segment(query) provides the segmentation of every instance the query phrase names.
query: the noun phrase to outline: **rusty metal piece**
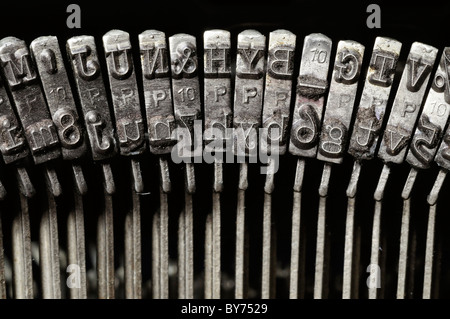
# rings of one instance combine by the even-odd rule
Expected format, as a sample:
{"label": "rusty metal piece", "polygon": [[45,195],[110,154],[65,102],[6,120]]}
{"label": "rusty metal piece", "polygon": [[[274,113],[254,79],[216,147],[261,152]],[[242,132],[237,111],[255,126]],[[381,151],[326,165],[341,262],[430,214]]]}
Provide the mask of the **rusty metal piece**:
{"label": "rusty metal piece", "polygon": [[177,139],[172,138],[172,133],[175,129],[176,124],[175,121],[172,100],[172,95],[170,77],[169,59],[165,33],[154,30],[147,30],[139,35],[140,52],[145,105],[149,137],[150,151],[154,154],[166,154],[170,153]]}
{"label": "rusty metal piece", "polygon": [[195,155],[191,151],[199,147],[194,130],[195,121],[201,119],[201,110],[200,87],[198,75],[198,64],[196,38],[190,35],[184,34],[176,34],[169,38],[172,78],[172,88],[174,104],[174,112],[177,125],[183,135],[183,140],[188,143],[190,150],[187,155],[183,154],[180,156],[186,161],[185,178],[185,207],[179,218],[184,218],[184,226],[179,235],[184,236],[184,260],[181,262],[185,264],[180,268],[184,273],[184,291],[180,294],[188,299],[193,298],[194,283],[193,258],[194,251],[193,246],[193,206],[192,195],[195,191],[195,180],[194,167],[192,161]]}
{"label": "rusty metal piece", "polygon": [[132,49],[128,32],[117,30],[113,30],[106,33],[103,37],[103,43],[107,64],[108,73],[114,111],[114,115],[120,151],[120,155],[127,156],[138,155],[144,153],[146,146],[144,132],[144,122],[141,110],[134,66],[131,49]]}
{"label": "rusty metal piece", "polygon": [[328,193],[329,182],[331,175],[331,163],[339,164],[342,163],[348,140],[349,127],[352,115],[365,47],[358,43],[353,41],[339,41],[336,56],[328,98],[324,116],[317,157],[320,160],[325,161],[319,192],[320,197],[319,206],[317,230],[316,261],[314,288],[314,299],[320,299],[326,297],[328,293],[327,283],[325,281],[325,267],[328,262],[325,247],[327,238],[327,234],[325,226],[326,214],[326,197]]}
{"label": "rusty metal piece", "polygon": [[231,64],[230,51],[231,45],[230,32],[223,30],[209,30],[204,33],[204,111],[204,129],[205,151],[214,152],[213,204],[212,211],[207,217],[205,235],[208,240],[205,244],[205,250],[207,254],[205,258],[205,297],[216,299],[220,298],[221,288],[221,235],[220,222],[221,216],[220,193],[223,189],[223,158],[219,158],[226,150],[226,141],[231,137],[229,133],[232,125],[232,111]]}
{"label": "rusty metal piece", "polygon": [[446,47],[442,53],[440,61],[425,102],[406,157],[406,161],[414,168],[427,169],[434,158],[450,114],[450,85],[449,81],[450,47]]}
{"label": "rusty metal piece", "polygon": [[[172,96],[168,50],[164,32],[153,30],[147,30],[139,35],[140,52],[146,114],[150,148],[150,153],[161,155],[170,153],[177,139],[172,136],[176,126],[172,101]],[[153,290],[154,298],[168,299],[169,294],[168,257],[168,194],[171,190],[171,185],[168,162],[165,157],[159,156],[160,178],[160,211],[154,215],[154,231],[153,235],[154,261],[152,274],[154,283]]]}
{"label": "rusty metal piece", "polygon": [[70,38],[67,42],[67,51],[76,82],[86,127],[90,143],[92,157],[94,161],[108,160],[117,154],[117,145],[114,133],[114,129],[107,99],[106,91],[102,76],[94,38],[91,36],[79,36]]}
{"label": "rusty metal piece", "polygon": [[[231,65],[230,51],[231,45],[230,32],[222,30],[209,30],[204,33],[204,110],[204,130],[205,150],[208,146],[214,148],[215,153],[225,151],[226,138],[229,139],[228,129],[232,127],[232,108]],[[214,146],[208,144],[214,141]]]}
{"label": "rusty metal piece", "polygon": [[[18,185],[22,194],[29,198],[35,195],[35,190],[29,178],[27,171],[21,162],[25,160],[29,156],[30,152],[26,142],[23,129],[17,118],[10,100],[7,94],[6,89],[3,85],[3,82],[0,78],[0,150],[5,164],[16,163],[17,167]],[[0,181],[0,199],[3,199],[6,194],[6,191]]]}
{"label": "rusty metal piece", "polygon": [[432,189],[429,194],[427,198],[427,201],[430,206],[435,205],[437,201],[439,193],[447,174],[447,171],[443,169],[442,168],[439,172]]}
{"label": "rusty metal piece", "polygon": [[233,144],[233,148],[234,154],[243,157],[255,157],[257,149],[257,130],[261,127],[261,123],[265,67],[266,61],[265,57],[266,45],[266,40],[265,36],[255,30],[246,30],[238,34],[234,102],[233,125],[234,129]]}
{"label": "rusty metal piece", "polygon": [[[320,33],[314,33],[305,37],[302,54],[299,76],[297,80],[296,98],[293,117],[293,121],[290,136],[289,152],[294,155],[305,157],[316,157],[317,149],[320,137],[321,123],[324,106],[325,94],[328,88],[328,71],[331,54],[332,40]],[[290,285],[290,298],[296,298],[304,293],[304,283],[301,283],[299,288],[299,270],[301,262],[300,247],[301,192],[303,184],[303,179],[305,167],[305,161],[298,158],[294,183],[294,199],[292,217],[291,262]]]}
{"label": "rusty metal piece", "polygon": [[377,37],[374,46],[366,78],[363,90],[356,115],[356,119],[350,139],[348,152],[357,160],[369,160],[373,158],[378,144],[378,138],[380,134],[386,108],[391,89],[402,44],[393,39],[382,37]]}
{"label": "rusty metal piece", "polygon": [[5,164],[16,162],[26,158],[30,153],[26,143],[23,130],[14,112],[5,88],[1,80],[0,81],[0,150]]}
{"label": "rusty metal piece", "polygon": [[316,157],[318,143],[320,138],[321,124],[324,106],[325,95],[328,89],[328,77],[329,63],[331,56],[332,40],[320,33],[314,33],[305,37],[303,48],[299,74],[297,81],[296,98],[290,135],[290,139],[289,152],[294,155],[305,157]]}
{"label": "rusty metal piece", "polygon": [[262,126],[263,128],[260,147],[260,152],[271,156],[267,166],[266,179],[264,188],[263,233],[262,260],[261,298],[266,299],[274,297],[275,287],[274,273],[275,265],[275,248],[272,244],[272,198],[271,194],[274,189],[274,177],[275,173],[274,166],[278,158],[272,156],[277,155],[283,155],[286,151],[287,145],[286,145],[288,125],[290,118],[290,108],[292,85],[292,77],[294,69],[294,56],[296,41],[296,36],[288,30],[277,30],[270,33],[269,37],[267,67],[265,82],[263,110],[262,113]]}
{"label": "rusty metal piece", "polygon": [[[170,55],[171,58],[172,84],[174,111],[177,127],[187,129],[189,134],[186,138],[190,138],[191,146],[194,144],[194,121],[201,119],[201,106],[200,91],[198,73],[198,67],[199,69],[197,54],[196,38],[190,35],[184,34],[179,34],[169,37]],[[193,154],[188,154],[189,159]]]}
{"label": "rusty metal piece", "polygon": [[46,36],[35,39],[30,45],[30,49],[37,67],[49,109],[61,143],[62,156],[64,160],[76,160],[82,158],[87,152],[87,141],[84,128],[81,123],[73,96],[67,73],[64,64],[57,37],[51,36]]}
{"label": "rusty metal piece", "polygon": [[[262,127],[267,130],[261,140],[260,151],[264,154],[277,154],[282,155],[286,152],[287,142],[288,124],[290,120],[290,111],[292,84],[292,79],[294,68],[294,56],[296,45],[296,36],[292,32],[285,30],[277,30],[270,33],[269,37],[266,78],[265,77],[264,99],[262,115]],[[275,141],[275,147],[271,146]]]}
{"label": "rusty metal piece", "polygon": [[15,107],[20,119],[28,145],[30,148],[35,164],[39,164],[53,160],[61,157],[60,143],[55,125],[52,120],[41,88],[39,82],[36,70],[31,58],[29,51],[24,41],[13,37],[8,37],[0,40],[0,62],[6,81],[14,101]]}
{"label": "rusty metal piece", "polygon": [[378,153],[378,157],[386,163],[394,163],[398,164],[402,163],[406,155],[407,148],[409,144],[418,115],[420,112],[422,102],[438,50],[431,46],[417,42],[412,44],[406,63],[405,69],[402,75],[389,118]]}
{"label": "rusty metal piece", "polygon": [[320,160],[338,164],[342,163],[345,150],[347,146],[350,121],[353,113],[353,109],[361,68],[364,51],[365,47],[355,41],[339,41],[337,49],[336,58],[325,111],[319,145],[319,151],[316,157]]}

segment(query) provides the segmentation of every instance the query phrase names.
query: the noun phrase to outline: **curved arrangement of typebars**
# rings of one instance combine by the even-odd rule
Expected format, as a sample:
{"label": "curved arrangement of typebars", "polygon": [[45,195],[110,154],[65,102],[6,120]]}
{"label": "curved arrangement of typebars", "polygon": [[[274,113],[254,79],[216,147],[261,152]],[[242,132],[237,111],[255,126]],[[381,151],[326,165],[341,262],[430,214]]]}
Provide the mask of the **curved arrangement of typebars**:
{"label": "curved arrangement of typebars", "polygon": [[[87,187],[79,160],[89,152],[93,160],[101,165],[104,179],[104,209],[99,218],[97,252],[98,298],[114,298],[114,256],[112,226],[112,195],[116,191],[109,160],[118,154],[129,157],[133,179],[133,210],[127,222],[125,276],[126,298],[141,298],[139,193],[144,190],[138,155],[145,151],[148,143],[151,152],[159,157],[161,206],[153,225],[153,297],[168,298],[168,209],[167,194],[171,188],[168,164],[169,155],[177,140],[172,134],[177,126],[193,132],[194,120],[202,119],[203,103],[204,131],[211,128],[233,128],[233,152],[252,156],[256,143],[246,143],[252,128],[277,128],[281,134],[260,139],[259,147],[267,152],[274,140],[278,143],[277,154],[282,156],[287,150],[298,157],[294,186],[290,280],[290,298],[298,298],[301,192],[306,158],[316,158],[324,162],[318,215],[314,289],[314,298],[323,298],[326,198],[332,165],[342,164],[345,151],[354,156],[354,167],[347,193],[348,199],[342,296],[349,299],[352,295],[353,233],[355,198],[362,162],[377,157],[385,163],[376,189],[372,239],[371,265],[379,264],[380,218],[383,194],[391,166],[407,161],[412,167],[402,195],[404,201],[397,297],[404,298],[405,286],[410,192],[419,169],[426,169],[434,159],[441,169],[428,199],[430,206],[423,297],[430,298],[434,221],[438,194],[450,164],[450,132],[445,130],[450,111],[449,64],[450,48],[445,48],[438,61],[436,48],[417,42],[412,44],[384,132],[381,130],[402,44],[394,39],[376,37],[359,105],[355,101],[365,47],[354,41],[338,41],[331,79],[328,78],[333,41],[321,33],[305,36],[297,85],[293,87],[294,54],[296,50],[296,35],[286,30],[271,31],[266,48],[266,37],[254,29],[238,33],[234,93],[231,84],[230,32],[222,30],[212,30],[204,32],[204,95],[201,101],[196,37],[181,33],[169,37],[167,46],[165,33],[153,30],[139,34],[142,79],[136,78],[129,33],[114,30],[105,34],[103,39],[114,118],[111,114],[94,38],[90,36],[77,36],[67,40],[66,53],[72,70],[66,71],[57,38],[50,36],[37,38],[28,47],[24,41],[9,36],[0,41],[0,62],[5,86],[0,86],[0,148],[5,164],[16,169],[21,208],[13,222],[13,291],[16,298],[33,298],[28,200],[35,192],[23,161],[31,155],[35,164],[43,168],[47,183],[48,211],[42,216],[40,242],[42,293],[44,298],[61,298],[56,205],[54,198],[61,195],[61,187],[52,162],[60,158],[71,162],[76,189],[75,208],[68,217],[68,264],[79,265],[78,285],[70,289],[70,298],[87,298],[83,211],[82,206]],[[205,248],[205,298],[219,298],[221,282],[220,245],[220,196],[223,186],[222,161],[214,162],[213,210],[207,220]],[[193,298],[193,210],[192,195],[195,191],[194,164],[186,163],[185,208],[179,220],[178,259],[178,297]],[[247,186],[247,160],[240,165],[236,228],[235,298],[246,298],[245,233],[245,193]],[[271,193],[273,189],[274,165],[270,160],[266,177],[264,204],[261,298],[272,297],[273,269],[271,251]],[[6,297],[3,256],[0,254],[0,297]],[[138,94],[137,80],[143,81],[145,111],[143,115]],[[369,288],[369,298],[378,298],[375,281]],[[206,145],[220,137],[205,135]],[[291,91],[295,91],[295,105],[290,105]],[[69,84],[69,75],[75,79],[75,90]],[[440,63],[435,74],[431,74],[436,61]],[[432,83],[427,96],[425,91],[430,79]],[[79,109],[73,97],[78,93]],[[1,187],[0,196],[4,197],[6,191]],[[356,123],[349,128],[353,115]]]}

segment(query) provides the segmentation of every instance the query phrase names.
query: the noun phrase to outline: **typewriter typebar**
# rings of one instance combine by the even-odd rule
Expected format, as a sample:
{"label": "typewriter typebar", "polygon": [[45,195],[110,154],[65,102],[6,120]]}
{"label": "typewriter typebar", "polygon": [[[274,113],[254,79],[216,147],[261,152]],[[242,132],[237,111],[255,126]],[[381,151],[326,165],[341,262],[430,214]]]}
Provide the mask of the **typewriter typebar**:
{"label": "typewriter typebar", "polygon": [[89,299],[170,299],[364,298],[437,298],[450,296],[449,273],[447,200],[445,179],[450,167],[450,48],[375,35],[372,42],[362,39],[344,40],[331,34],[297,32],[265,25],[245,26],[241,28],[203,29],[201,33],[175,33],[147,28],[135,33],[114,29],[99,35],[42,36],[26,41],[10,36],[0,40],[0,153],[0,299]]}

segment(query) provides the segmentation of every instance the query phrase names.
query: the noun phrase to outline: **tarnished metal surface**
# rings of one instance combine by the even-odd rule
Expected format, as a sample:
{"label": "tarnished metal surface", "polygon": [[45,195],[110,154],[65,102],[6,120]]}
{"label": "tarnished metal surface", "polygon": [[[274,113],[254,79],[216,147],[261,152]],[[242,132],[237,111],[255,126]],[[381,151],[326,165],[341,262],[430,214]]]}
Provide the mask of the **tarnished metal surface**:
{"label": "tarnished metal surface", "polygon": [[171,62],[172,86],[174,112],[176,121],[178,127],[187,129],[190,134],[191,143],[194,141],[193,131],[194,129],[194,120],[201,120],[201,107],[200,90],[198,74],[199,65],[198,63],[196,39],[193,36],[185,34],[179,34],[169,37],[170,54]]}
{"label": "tarnished metal surface", "polygon": [[72,93],[72,91],[62,57],[57,38],[53,36],[36,38],[30,45],[30,49],[33,55],[42,84],[48,106],[54,123],[56,127],[61,144],[62,156],[64,160],[74,160],[82,158],[86,153],[88,146],[84,128],[81,123]]}
{"label": "tarnished metal surface", "polygon": [[[269,38],[267,64],[267,71],[265,80],[263,110],[262,113],[262,127],[268,131],[264,134],[268,134],[261,139],[260,149],[263,154],[270,154],[274,153],[282,155],[286,152],[288,125],[290,118],[290,111],[292,84],[292,78],[294,70],[294,55],[296,44],[296,37],[292,32],[285,30],[277,30],[270,33]],[[275,147],[270,146],[275,142]]]}
{"label": "tarnished metal surface", "polygon": [[78,95],[80,100],[85,123],[90,143],[92,157],[94,161],[110,159],[117,154],[118,149],[104,83],[101,75],[101,71],[94,38],[91,36],[79,36],[68,39],[67,43],[67,50],[77,86]]}
{"label": "tarnished metal surface", "polygon": [[[290,108],[292,85],[292,77],[294,69],[294,56],[296,41],[296,36],[288,30],[277,30],[270,33],[269,38],[267,64],[267,69],[265,81],[263,109],[262,116],[262,126],[263,130],[261,138],[260,152],[264,154],[275,155],[283,155],[286,151],[287,127],[290,117]],[[262,269],[261,286],[261,297],[265,299],[273,297],[275,291],[274,266],[274,248],[272,244],[273,237],[272,232],[272,198],[271,194],[274,189],[274,161],[279,160],[272,157],[267,164],[266,180],[264,188],[263,221]]]}
{"label": "tarnished metal surface", "polygon": [[317,156],[318,159],[332,163],[342,163],[344,153],[347,147],[350,125],[362,63],[365,46],[353,41],[340,41],[337,47],[336,58],[325,111],[319,145],[319,150]]}
{"label": "tarnished metal surface", "polygon": [[110,88],[114,110],[115,125],[119,144],[120,154],[126,156],[142,154],[146,148],[144,132],[144,123],[142,115],[132,54],[132,49],[129,34],[126,32],[118,30],[111,30],[103,36],[103,44],[106,57]]}
{"label": "tarnished metal surface", "polygon": [[0,61],[7,84],[10,89],[22,126],[35,163],[40,164],[59,158],[61,155],[60,144],[56,128],[52,120],[41,88],[39,83],[37,71],[32,61],[30,53],[24,41],[18,39],[13,37],[8,37],[0,40]]}
{"label": "tarnished metal surface", "polygon": [[378,138],[380,134],[387,105],[401,48],[401,43],[393,39],[380,37],[376,37],[374,46],[361,98],[359,104],[355,122],[353,128],[348,151],[356,160],[368,160],[373,158],[378,144]]}
{"label": "tarnished metal surface", "polygon": [[103,81],[94,38],[90,36],[79,36],[71,38],[67,41],[67,51],[77,86],[80,101],[91,148],[91,154],[94,161],[102,161],[102,170],[104,181],[104,208],[98,215],[97,234],[97,267],[98,297],[102,299],[114,298],[115,294],[113,220],[112,195],[115,191],[115,184],[110,165],[105,161],[115,156],[118,152],[118,144],[115,137],[115,133],[106,93],[106,89]]}
{"label": "tarnished metal surface", "polygon": [[255,30],[246,30],[238,34],[235,84],[233,117],[234,137],[234,153],[239,156],[256,156],[257,148],[257,129],[261,127],[262,105],[263,99],[264,77],[266,64],[265,62],[266,40],[265,36]]}
{"label": "tarnished metal surface", "polygon": [[361,170],[362,161],[372,159],[375,155],[378,143],[378,138],[381,133],[381,129],[392,85],[401,48],[401,43],[393,39],[380,37],[376,37],[374,46],[367,74],[350,140],[348,152],[354,157],[355,161],[347,190],[348,201],[347,210],[345,242],[344,253],[343,288],[342,295],[344,299],[348,299],[355,295],[354,286],[359,274],[355,270],[353,266],[355,257],[358,252],[354,250],[355,243],[354,228],[356,193]]}
{"label": "tarnished metal surface", "polygon": [[24,132],[14,112],[5,88],[0,80],[0,120],[2,124],[0,127],[0,150],[2,154],[4,162],[7,164],[19,161],[27,157],[30,153],[25,140]]}
{"label": "tarnished metal surface", "polygon": [[179,246],[184,252],[184,258],[179,260],[180,266],[180,271],[184,271],[184,275],[180,275],[183,281],[184,289],[179,289],[179,297],[189,299],[193,298],[194,288],[194,273],[193,220],[194,216],[192,195],[196,190],[194,168],[192,161],[195,155],[194,149],[201,149],[202,143],[199,144],[194,132],[194,121],[201,119],[202,113],[201,107],[200,88],[198,73],[199,66],[198,63],[196,38],[190,35],[184,34],[177,34],[169,37],[172,79],[172,87],[174,106],[174,113],[177,124],[177,128],[181,128],[182,137],[184,142],[188,142],[187,154],[179,154],[180,157],[186,159],[185,174],[185,204],[183,212],[180,215],[180,223],[182,219],[184,225],[179,231],[179,236],[184,236],[183,241],[184,244]]}
{"label": "tarnished metal surface", "polygon": [[216,142],[209,147],[214,147],[215,151],[224,150],[225,139],[229,138],[227,130],[232,127],[232,98],[233,94],[231,86],[231,58],[230,53],[231,45],[230,32],[222,30],[208,30],[204,34],[204,119],[205,144],[207,145],[212,141]]}
{"label": "tarnished metal surface", "polygon": [[[312,34],[305,37],[303,48],[299,75],[297,81],[296,95],[292,126],[290,134],[290,139],[289,152],[294,155],[305,157],[316,157],[317,149],[320,137],[321,123],[324,106],[325,95],[328,88],[328,81],[329,63],[331,56],[332,40],[322,34]],[[299,277],[302,277],[303,269],[299,269],[303,263],[300,250],[301,244],[301,231],[300,227],[301,213],[301,194],[305,169],[305,160],[298,159],[295,175],[294,186],[292,221],[290,288],[289,298],[297,298],[304,295],[305,288],[304,281],[299,281]]]}
{"label": "tarnished metal surface", "polygon": [[326,94],[328,87],[328,80],[329,64],[331,56],[332,40],[322,34],[312,34],[305,37],[303,48],[299,74],[297,81],[296,97],[290,136],[289,152],[294,155],[305,157],[316,157],[318,143],[320,136],[322,118]]}
{"label": "tarnished metal surface", "polygon": [[141,63],[146,115],[149,137],[150,151],[155,154],[165,154],[170,153],[175,142],[172,138],[172,133],[175,128],[175,120],[173,110],[171,85],[170,76],[169,55],[166,41],[166,37],[163,32],[155,30],[147,30],[139,35],[139,39]]}
{"label": "tarnished metal surface", "polygon": [[204,33],[204,117],[204,130],[205,150],[213,151],[216,156],[214,163],[213,198],[212,213],[207,216],[206,226],[205,241],[209,238],[209,247],[205,246],[207,253],[205,257],[205,297],[217,299],[221,294],[221,212],[220,193],[223,189],[223,158],[218,157],[226,150],[226,140],[230,138],[229,131],[232,125],[232,116],[231,61],[230,51],[231,45],[230,32],[222,30],[209,30]]}
{"label": "tarnished metal surface", "polygon": [[[434,101],[430,99],[429,107],[439,116],[436,112],[440,109],[442,112],[445,108],[445,113],[448,114],[449,103],[450,99],[449,93],[450,87],[449,78],[450,48],[445,48],[442,54],[441,60],[428,95],[429,96],[434,97]],[[448,128],[443,135],[441,143],[434,159],[440,167],[446,170],[450,170],[450,154],[449,150],[450,140],[450,128]],[[428,103],[428,96],[427,100]]]}
{"label": "tarnished metal surface", "polygon": [[431,46],[422,43],[414,42],[411,47],[397,92],[394,100],[389,118],[378,153],[378,157],[386,163],[394,163],[398,164],[403,162],[406,154],[407,150],[421,106],[424,95],[437,54],[437,49]]}
{"label": "tarnished metal surface", "polygon": [[406,159],[409,164],[414,167],[423,169],[428,168],[434,157],[439,145],[442,136],[447,123],[450,112],[450,102],[448,72],[448,64],[450,61],[450,48],[446,47],[442,53],[438,68],[432,81],[432,85],[429,91],[415,130]]}

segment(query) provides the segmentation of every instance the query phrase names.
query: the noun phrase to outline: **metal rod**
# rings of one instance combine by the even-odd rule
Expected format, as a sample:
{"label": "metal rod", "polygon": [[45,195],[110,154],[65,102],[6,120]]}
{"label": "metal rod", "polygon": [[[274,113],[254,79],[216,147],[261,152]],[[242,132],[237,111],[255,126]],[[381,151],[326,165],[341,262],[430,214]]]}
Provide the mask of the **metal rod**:
{"label": "metal rod", "polygon": [[273,270],[274,270],[272,257],[274,252],[273,251],[274,247],[272,245],[272,198],[271,194],[274,189],[274,161],[270,159],[267,167],[266,180],[264,187],[265,194],[264,195],[263,218],[263,240],[262,263],[261,299],[267,299],[272,298],[275,287],[273,287]]}
{"label": "metal rod", "polygon": [[46,165],[44,170],[47,183],[47,186],[54,197],[59,197],[62,193],[62,188],[55,170],[54,169],[54,168],[49,165]]}
{"label": "metal rod", "polygon": [[42,282],[42,294],[44,299],[61,299],[61,293],[60,272],[59,253],[58,229],[57,220],[57,211],[55,199],[53,194],[55,190],[53,185],[48,184],[46,188],[47,198],[48,205],[41,218],[40,229],[40,238],[39,245],[41,278]]}
{"label": "metal rod", "polygon": [[185,216],[184,211],[179,215],[178,226],[178,299],[186,299],[186,269],[185,271],[186,266],[185,245]]}
{"label": "metal rod", "polygon": [[73,208],[71,209],[67,218],[67,226],[68,258],[69,266],[68,271],[75,271],[75,276],[70,276],[67,280],[67,285],[70,289],[70,299],[86,299],[87,297],[86,259],[86,247],[84,227],[84,205],[83,196],[87,193],[88,189],[83,170],[80,165],[73,163],[71,164],[74,183],[76,188],[73,192]]}
{"label": "metal rod", "polygon": [[170,192],[171,186],[167,160],[165,158],[159,157],[160,179],[160,209],[154,214],[153,219],[152,244],[153,250],[152,263],[153,299],[168,299],[168,205],[167,192]]}
{"label": "metal rod", "polygon": [[248,284],[247,281],[247,268],[246,261],[247,247],[246,242],[245,205],[245,192],[248,186],[248,180],[247,176],[248,172],[248,163],[241,163],[240,168],[239,185],[237,203],[236,232],[236,246],[235,269],[235,299],[243,299],[247,297]]}
{"label": "metal rod", "polygon": [[74,178],[78,193],[81,195],[85,195],[87,193],[88,189],[86,181],[84,177],[84,174],[81,166],[77,164],[73,164],[71,165]]}
{"label": "metal rod", "polygon": [[353,198],[356,196],[357,188],[358,183],[361,170],[361,164],[359,161],[355,161],[354,164],[353,169],[348,187],[346,193],[348,198]]}
{"label": "metal rod", "polygon": [[405,183],[404,188],[402,192],[402,198],[406,200],[406,199],[410,198],[413,187],[418,173],[417,169],[416,169],[413,167],[411,167],[409,174]]}
{"label": "metal rod", "polygon": [[163,192],[168,193],[171,191],[171,182],[169,172],[168,160],[162,157],[159,157],[160,174],[161,182],[161,187]]}
{"label": "metal rod", "polygon": [[106,194],[110,195],[114,194],[116,189],[114,180],[111,167],[109,163],[104,163],[102,164],[101,164],[103,175],[104,180],[104,185],[106,192]]}
{"label": "metal rod", "polygon": [[328,193],[329,182],[331,174],[331,166],[329,163],[325,163],[323,169],[321,182],[319,188],[319,195],[322,197],[326,197]]}
{"label": "metal rod", "polygon": [[160,276],[160,298],[165,299],[169,298],[169,239],[169,222],[168,199],[168,194],[160,189],[160,216],[159,220],[160,226]]}
{"label": "metal rod", "polygon": [[292,228],[291,245],[291,252],[290,275],[290,286],[289,299],[297,299],[299,294],[298,293],[299,279],[298,281],[299,273],[300,244],[301,208],[301,192],[294,191],[293,198]]}
{"label": "metal rod", "polygon": [[405,297],[406,286],[407,268],[408,251],[409,243],[410,207],[411,201],[409,197],[403,200],[403,205],[402,220],[400,236],[400,246],[399,255],[398,270],[397,293],[397,299],[404,299]]}
{"label": "metal rod", "polygon": [[[290,277],[290,286],[289,299],[296,299],[299,297],[299,273],[300,269],[299,265],[300,257],[300,249],[301,227],[301,193],[303,184],[303,180],[305,167],[305,160],[298,158],[297,163],[294,185],[293,201],[292,224],[291,247]],[[305,283],[300,283],[303,287]]]}
{"label": "metal rod", "polygon": [[133,184],[134,190],[137,193],[142,193],[144,190],[144,186],[141,169],[140,161],[134,158],[130,159],[131,164],[131,168],[133,180]]}
{"label": "metal rod", "polygon": [[187,299],[193,299],[194,287],[193,288],[194,280],[194,266],[193,262],[194,258],[193,235],[193,205],[192,194],[186,191],[185,194],[185,205],[184,216],[185,222],[184,226],[185,246],[185,273],[186,271],[185,280],[185,290],[186,288],[185,297]]}
{"label": "metal rod", "polygon": [[386,186],[390,173],[390,168],[389,166],[385,164],[383,167],[377,186],[375,191],[374,198],[377,201],[381,201],[384,195],[385,186]]}
{"label": "metal rod", "polygon": [[153,215],[152,228],[152,289],[153,299],[161,299],[160,278],[160,255],[161,257],[160,248],[160,240],[161,236],[160,231],[160,215],[158,212]]}
{"label": "metal rod", "polygon": [[331,172],[331,165],[325,162],[323,170],[321,183],[319,189],[319,193],[320,197],[319,206],[317,228],[316,251],[315,267],[314,290],[314,299],[321,299],[326,297],[327,290],[325,286],[324,279],[324,271],[326,260],[325,256],[326,228],[325,219],[326,221],[326,203],[329,183]]}
{"label": "metal rod", "polygon": [[220,193],[216,192],[213,192],[213,202],[212,225],[212,296],[210,296],[214,299],[219,299],[221,296],[221,216]]}
{"label": "metal rod", "polygon": [[348,197],[347,213],[346,220],[345,236],[344,259],[343,284],[342,299],[348,299],[352,298],[352,282],[354,254],[354,224],[355,204],[356,200],[355,197]]}
{"label": "metal rod", "polygon": [[447,171],[443,169],[442,168],[439,172],[435,182],[431,191],[427,198],[428,204],[432,206],[436,204],[439,194],[439,193],[447,174]]}
{"label": "metal rod", "polygon": [[101,299],[113,299],[115,296],[114,246],[113,229],[113,198],[108,192],[108,188],[104,188],[104,207],[98,216],[97,237],[97,263],[98,289],[98,297]]}
{"label": "metal rod", "polygon": [[314,299],[322,299],[324,296],[324,281],[325,247],[325,239],[326,235],[325,232],[326,204],[326,197],[321,196],[319,203],[318,221],[317,228],[316,251],[315,267],[314,288]]}
{"label": "metal rod", "polygon": [[434,245],[435,225],[436,209],[436,205],[430,205],[429,210],[428,222],[427,233],[426,245],[425,256],[424,277],[423,286],[423,292],[422,299],[430,299],[431,297],[433,277],[433,261]]}
{"label": "metal rod", "polygon": [[212,214],[208,214],[206,218],[205,229],[205,263],[204,286],[204,299],[212,299],[212,263],[213,259],[212,257],[213,251],[212,240],[213,242],[212,235]]}
{"label": "metal rod", "polygon": [[142,295],[141,247],[141,226],[140,213],[141,207],[140,196],[136,191],[136,181],[132,191],[132,209],[128,211],[125,217],[125,297],[128,299],[141,299]]}
{"label": "metal rod", "polygon": [[5,270],[4,251],[3,240],[2,223],[1,218],[2,214],[0,211],[0,299],[6,299],[7,295],[6,294],[6,285]]}
{"label": "metal rod", "polygon": [[379,262],[380,240],[380,233],[381,231],[380,226],[381,220],[382,202],[377,200],[375,203],[375,207],[373,220],[372,233],[371,249],[370,266],[370,275],[371,283],[368,289],[369,293],[369,299],[377,299],[377,292],[379,280],[381,278]]}
{"label": "metal rod", "polygon": [[194,281],[193,256],[194,252],[193,245],[193,192],[195,192],[195,180],[194,167],[192,163],[186,163],[185,186],[185,204],[183,212],[180,214],[179,233],[179,257],[181,264],[179,270],[184,273],[179,275],[179,298],[186,299],[193,299],[193,279]]}
{"label": "metal rod", "polygon": [[212,199],[212,213],[207,216],[205,228],[205,298],[210,299],[219,299],[221,291],[221,223],[221,192],[223,189],[223,164],[216,161],[214,163],[214,175]]}
{"label": "metal rod", "polygon": [[406,287],[407,263],[408,256],[409,240],[410,216],[410,198],[414,183],[416,179],[418,171],[412,167],[410,171],[404,186],[402,193],[403,203],[403,207],[401,229],[399,256],[398,270],[397,293],[397,299],[404,299],[405,295]]}
{"label": "metal rod", "polygon": [[77,266],[74,270],[78,273],[73,278],[75,282],[70,282],[70,299],[86,299],[87,297],[86,259],[85,242],[84,217],[83,196],[77,191],[73,191],[74,203],[74,207],[70,210],[67,221],[68,251],[68,261],[69,267],[72,265]]}
{"label": "metal rod", "polygon": [[14,281],[14,298],[19,299],[29,299],[33,298],[33,285],[32,268],[31,243],[29,213],[28,199],[23,194],[19,193],[20,203],[20,210],[16,211],[12,224],[13,261]]}
{"label": "metal rod", "polygon": [[[33,197],[35,193],[35,190],[31,182],[27,171],[26,168],[22,167],[23,166],[18,166],[17,169],[17,178],[19,191],[25,196],[29,198]],[[4,187],[2,191],[3,184],[1,187],[0,185],[0,197],[2,197],[1,194],[3,193]]]}
{"label": "metal rod", "polygon": [[345,233],[344,256],[343,282],[342,297],[344,299],[350,299],[354,295],[352,282],[354,280],[353,275],[356,272],[353,268],[355,256],[354,251],[354,245],[355,241],[354,236],[354,219],[356,198],[357,187],[361,169],[361,163],[355,160],[352,173],[348,187],[346,192],[348,199],[346,221]]}
{"label": "metal rod", "polygon": [[264,196],[263,224],[263,240],[262,263],[262,278],[261,299],[268,299],[272,297],[272,294],[271,294],[273,287],[271,287],[272,266],[272,262],[271,257],[273,248],[271,244],[272,233],[271,208],[271,194],[265,193]]}
{"label": "metal rod", "polygon": [[185,204],[183,212],[180,215],[181,220],[179,226],[179,236],[184,237],[180,242],[179,238],[179,247],[183,252],[179,251],[181,263],[180,271],[184,272],[184,275],[179,276],[179,280],[183,280],[185,283],[179,283],[179,289],[185,290],[178,297],[185,299],[193,299],[193,282],[194,278],[193,259],[194,250],[193,245],[193,195],[195,191],[195,180],[194,167],[192,163],[186,163],[185,186]]}

